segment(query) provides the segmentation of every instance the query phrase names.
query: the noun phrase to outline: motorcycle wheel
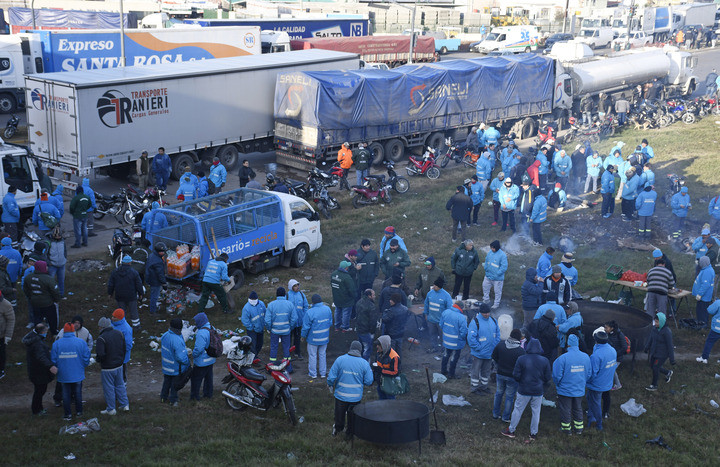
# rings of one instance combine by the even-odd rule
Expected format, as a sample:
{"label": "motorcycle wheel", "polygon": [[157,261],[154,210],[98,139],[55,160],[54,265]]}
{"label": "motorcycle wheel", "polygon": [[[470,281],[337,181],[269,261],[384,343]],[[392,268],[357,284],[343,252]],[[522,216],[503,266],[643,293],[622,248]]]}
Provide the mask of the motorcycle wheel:
{"label": "motorcycle wheel", "polygon": [[4,134],[3,135],[5,139],[9,139],[13,137],[15,134],[17,130],[17,128],[13,127],[8,127],[4,130]]}
{"label": "motorcycle wheel", "polygon": [[426,172],[426,176],[430,179],[434,180],[439,178],[440,174],[440,170],[436,167],[429,167]]}
{"label": "motorcycle wheel", "polygon": [[96,220],[101,220],[105,215],[105,213],[99,212],[96,210],[97,211],[93,211],[93,218]]}
{"label": "motorcycle wheel", "polygon": [[131,209],[128,209],[124,211],[123,215],[123,219],[126,224],[133,225],[134,223],[135,217],[133,214]]}
{"label": "motorcycle wheel", "polygon": [[285,410],[289,417],[292,425],[296,427],[297,423],[296,410],[292,394],[288,391],[287,395],[284,390],[281,394],[282,399]]}
{"label": "motorcycle wheel", "polygon": [[340,210],[342,208],[338,201],[333,197],[328,195],[329,200],[331,201],[330,208],[331,209],[336,209]]}
{"label": "motorcycle wheel", "polygon": [[607,136],[612,136],[616,133],[615,132],[616,129],[614,125],[609,125],[609,129],[607,131]]}
{"label": "motorcycle wheel", "polygon": [[326,204],[322,201],[319,201],[317,204],[318,209],[325,219],[331,219],[332,216],[330,214]]}
{"label": "motorcycle wheel", "polygon": [[[244,396],[248,389],[240,385],[239,381],[233,380],[235,381],[230,382],[226,388],[227,392],[237,397]],[[226,402],[231,409],[236,410],[244,410],[247,406],[227,397]]]}
{"label": "motorcycle wheel", "polygon": [[122,259],[124,255],[121,251],[120,255],[119,253],[115,259],[115,267],[116,269],[120,267],[122,264]]}
{"label": "motorcycle wheel", "polygon": [[392,198],[389,190],[385,190],[384,193],[383,198],[386,203],[390,203],[392,202]]}
{"label": "motorcycle wheel", "polygon": [[362,205],[361,201],[362,199],[362,195],[359,195],[359,194],[354,197],[353,196],[352,202],[353,208],[358,208]]}
{"label": "motorcycle wheel", "polygon": [[686,124],[692,124],[696,122],[696,120],[695,115],[689,112],[685,112],[682,117],[682,121]]}
{"label": "motorcycle wheel", "polygon": [[409,189],[410,184],[408,180],[406,178],[399,176],[396,180],[393,187],[395,191],[401,194],[407,192]]}
{"label": "motorcycle wheel", "polygon": [[442,158],[440,161],[440,165],[443,169],[444,168],[449,164],[451,157],[446,153]]}
{"label": "motorcycle wheel", "polygon": [[589,136],[589,140],[594,144],[599,142],[600,140],[600,138],[598,134],[593,134]]}

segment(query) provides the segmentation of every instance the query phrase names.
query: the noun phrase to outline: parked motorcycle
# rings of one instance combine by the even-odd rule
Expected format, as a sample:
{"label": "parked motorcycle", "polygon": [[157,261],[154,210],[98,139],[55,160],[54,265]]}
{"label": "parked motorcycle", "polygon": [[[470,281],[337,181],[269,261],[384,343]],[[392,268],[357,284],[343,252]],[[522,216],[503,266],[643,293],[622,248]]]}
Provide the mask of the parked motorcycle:
{"label": "parked motorcycle", "polygon": [[221,382],[228,385],[222,393],[229,407],[236,411],[249,407],[264,411],[282,404],[293,426],[297,425],[296,411],[291,389],[291,377],[286,370],[289,360],[284,360],[278,364],[265,364],[265,370],[275,380],[269,390],[261,385],[268,378],[252,367],[255,356],[251,349],[253,339],[248,336],[238,337],[236,346],[228,354],[227,368],[229,373]]}
{"label": "parked motorcycle", "polygon": [[452,138],[446,138],[445,143],[447,149],[444,155],[439,158],[440,168],[445,168],[451,160],[457,164],[462,163],[467,166],[474,169],[481,154],[474,153],[466,148],[463,143],[454,144]]}
{"label": "parked motorcycle", "polygon": [[16,134],[20,120],[17,116],[13,114],[6,124],[6,127],[2,136],[6,139],[10,139]]}
{"label": "parked motorcycle", "polygon": [[[137,242],[139,245],[142,234],[139,226],[136,225],[131,228],[115,228],[110,246],[108,245],[109,254],[112,257],[116,267],[120,267],[123,255],[128,254],[134,257],[136,252],[134,246]],[[147,260],[147,252],[144,248],[138,247],[137,249],[144,251],[145,260]]]}
{"label": "parked motorcycle", "polygon": [[118,195],[105,195],[95,191],[96,207],[93,213],[94,219],[101,220],[106,215],[111,215],[117,218],[118,215],[122,212],[123,202],[123,198]]}
{"label": "parked motorcycle", "polygon": [[131,224],[140,223],[144,214],[150,210],[153,202],[158,201],[161,206],[165,204],[162,198],[165,194],[165,191],[158,188],[148,188],[141,194],[128,184],[127,189],[123,188],[120,189],[120,197],[123,203],[121,210],[123,217],[123,221],[127,224]]}
{"label": "parked motorcycle", "polygon": [[435,149],[427,146],[427,149],[420,159],[417,159],[414,155],[410,155],[408,164],[406,168],[408,175],[425,175],[430,179],[437,179],[440,175],[440,170],[437,166],[435,160]]}
{"label": "parked motorcycle", "polygon": [[536,143],[539,148],[545,144],[553,145],[557,139],[558,127],[557,123],[553,121],[543,120],[540,125],[538,129],[538,134],[536,139]]}
{"label": "parked motorcycle", "polygon": [[35,252],[35,244],[40,241],[40,236],[36,233],[32,231],[27,230],[23,230],[20,240],[12,245],[14,249],[20,252],[22,259],[22,263],[27,265],[27,261],[30,255]]}
{"label": "parked motorcycle", "polygon": [[354,208],[358,208],[364,205],[377,204],[381,202],[390,203],[392,200],[390,193],[391,185],[384,180],[384,176],[380,175],[371,175],[364,178],[364,184],[352,186],[351,190],[355,193],[352,202]]}
{"label": "parked motorcycle", "polygon": [[672,196],[680,192],[685,185],[685,178],[674,173],[666,174],[669,184],[668,189],[664,194],[662,200],[666,206],[670,206],[671,202]]}
{"label": "parked motorcycle", "polygon": [[[407,192],[410,186],[409,180],[402,176],[398,176],[394,168],[394,163],[391,161],[384,161],[383,163],[386,168],[388,177],[387,184],[391,186],[396,192],[401,194]],[[385,184],[384,176],[380,175],[382,183]]]}

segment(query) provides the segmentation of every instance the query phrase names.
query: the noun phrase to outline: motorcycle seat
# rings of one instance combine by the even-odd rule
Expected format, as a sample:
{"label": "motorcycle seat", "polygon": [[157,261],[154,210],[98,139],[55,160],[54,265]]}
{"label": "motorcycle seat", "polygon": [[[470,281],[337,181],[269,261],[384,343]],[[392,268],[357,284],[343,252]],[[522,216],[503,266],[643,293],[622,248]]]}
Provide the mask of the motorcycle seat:
{"label": "motorcycle seat", "polygon": [[244,377],[251,380],[260,382],[265,380],[266,376],[260,373],[256,370],[252,368],[248,367],[244,367],[240,369],[240,374]]}

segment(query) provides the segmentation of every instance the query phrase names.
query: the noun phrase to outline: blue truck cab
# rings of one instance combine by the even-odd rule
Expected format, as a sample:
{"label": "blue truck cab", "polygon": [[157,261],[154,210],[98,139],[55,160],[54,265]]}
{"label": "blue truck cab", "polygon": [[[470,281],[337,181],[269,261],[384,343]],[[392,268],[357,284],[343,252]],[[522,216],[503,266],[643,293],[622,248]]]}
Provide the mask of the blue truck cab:
{"label": "blue truck cab", "polygon": [[241,188],[150,211],[149,215],[163,214],[168,220],[167,227],[155,231],[146,236],[153,246],[157,242],[164,242],[170,251],[183,243],[191,249],[197,246],[199,250],[199,267],[194,269],[189,267],[183,277],[175,277],[182,280],[196,276],[201,279],[208,261],[214,256],[225,252],[228,256],[229,274],[235,279],[235,288],[240,287],[244,281],[244,270],[254,274],[279,265],[300,267],[305,264],[310,253],[322,245],[319,216],[305,200],[288,194]]}

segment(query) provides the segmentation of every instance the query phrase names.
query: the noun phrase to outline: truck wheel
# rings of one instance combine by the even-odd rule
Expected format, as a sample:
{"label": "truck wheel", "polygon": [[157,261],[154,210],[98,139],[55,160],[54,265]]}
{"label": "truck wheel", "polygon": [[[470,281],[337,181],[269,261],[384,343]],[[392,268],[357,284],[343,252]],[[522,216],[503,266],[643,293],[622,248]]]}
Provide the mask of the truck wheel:
{"label": "truck wheel", "polygon": [[405,146],[403,142],[399,139],[395,138],[390,140],[384,146],[386,157],[390,160],[394,162],[399,162],[404,158],[405,152]]}
{"label": "truck wheel", "polygon": [[291,262],[292,266],[298,268],[304,266],[307,260],[309,252],[309,248],[305,243],[299,245],[294,249]]}
{"label": "truck wheel", "polygon": [[194,168],[194,159],[190,154],[186,153],[176,154],[172,159],[172,172],[171,174],[173,179],[178,180],[185,172],[186,167]]}
{"label": "truck wheel", "polygon": [[425,144],[430,147],[436,150],[436,153],[439,153],[441,148],[444,144],[445,136],[443,132],[434,132],[427,138]]}
{"label": "truck wheel", "polygon": [[440,50],[440,54],[442,54],[443,55],[448,53],[448,50],[446,46],[442,46]]}
{"label": "truck wheel", "polygon": [[374,143],[369,144],[368,149],[372,155],[373,159],[371,164],[376,167],[381,167],[385,159],[385,151],[384,147],[381,143],[377,142],[372,142]]}
{"label": "truck wheel", "polygon": [[523,120],[521,128],[520,135],[521,139],[526,139],[534,136],[537,130],[536,127],[536,123],[534,119],[528,117]]}
{"label": "truck wheel", "polygon": [[243,272],[242,269],[237,268],[237,269],[232,270],[231,274],[230,274],[234,280],[235,283],[232,289],[233,290],[237,290],[244,285],[245,277]]}
{"label": "truck wheel", "polygon": [[130,172],[130,165],[126,163],[118,164],[107,167],[107,173],[110,177],[120,179],[125,179],[129,176]]}
{"label": "truck wheel", "polygon": [[222,147],[221,147],[216,156],[219,157],[220,161],[225,167],[228,172],[236,168],[238,161],[238,149],[233,145],[227,145]]}
{"label": "truck wheel", "polygon": [[9,113],[14,112],[17,108],[17,103],[15,97],[10,94],[4,93],[0,95],[0,113]]}
{"label": "truck wheel", "polygon": [[530,53],[531,51],[531,47],[527,46],[526,48],[525,46],[524,53]]}

